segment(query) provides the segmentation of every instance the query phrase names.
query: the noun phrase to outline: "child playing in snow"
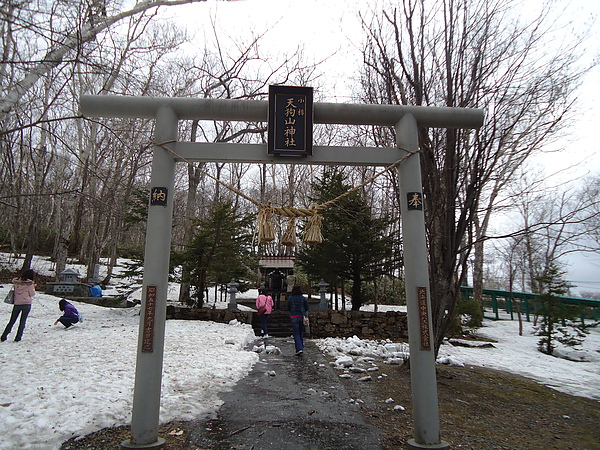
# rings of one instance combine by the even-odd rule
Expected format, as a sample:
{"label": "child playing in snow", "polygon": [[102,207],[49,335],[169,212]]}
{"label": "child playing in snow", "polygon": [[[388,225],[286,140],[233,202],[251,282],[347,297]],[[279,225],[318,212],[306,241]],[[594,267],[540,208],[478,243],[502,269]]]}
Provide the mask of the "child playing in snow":
{"label": "child playing in snow", "polygon": [[76,308],[64,298],[59,301],[59,310],[63,311],[63,315],[53,324],[55,325],[61,323],[67,328],[71,327],[74,324],[79,322],[79,314]]}

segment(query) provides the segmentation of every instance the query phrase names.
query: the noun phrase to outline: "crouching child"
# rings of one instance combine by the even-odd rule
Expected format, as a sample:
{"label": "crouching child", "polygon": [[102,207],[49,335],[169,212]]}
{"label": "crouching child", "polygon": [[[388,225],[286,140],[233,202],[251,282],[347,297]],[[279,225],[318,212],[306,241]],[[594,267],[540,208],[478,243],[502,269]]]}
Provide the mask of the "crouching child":
{"label": "crouching child", "polygon": [[65,328],[68,328],[80,321],[80,316],[78,310],[70,303],[64,299],[59,300],[59,308],[64,314],[53,324],[55,325],[59,323],[59,322],[63,324]]}

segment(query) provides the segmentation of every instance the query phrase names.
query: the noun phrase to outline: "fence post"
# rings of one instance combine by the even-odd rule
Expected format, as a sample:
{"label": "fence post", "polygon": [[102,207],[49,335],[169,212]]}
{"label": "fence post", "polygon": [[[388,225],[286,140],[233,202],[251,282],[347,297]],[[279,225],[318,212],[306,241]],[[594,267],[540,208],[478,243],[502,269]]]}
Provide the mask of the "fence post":
{"label": "fence post", "polygon": [[495,314],[495,315],[496,320],[499,320],[498,306],[497,299],[497,295],[494,293],[492,293],[492,307]]}

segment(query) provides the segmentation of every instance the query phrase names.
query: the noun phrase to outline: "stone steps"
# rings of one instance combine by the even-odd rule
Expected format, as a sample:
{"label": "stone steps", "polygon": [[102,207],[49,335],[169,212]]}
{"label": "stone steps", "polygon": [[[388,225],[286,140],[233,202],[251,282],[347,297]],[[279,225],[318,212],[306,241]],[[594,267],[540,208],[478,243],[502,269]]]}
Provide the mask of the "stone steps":
{"label": "stone steps", "polygon": [[[292,336],[292,328],[288,312],[274,311],[268,315],[267,324],[269,335],[275,337],[287,337]],[[261,336],[262,335],[260,315],[254,314],[253,316],[252,325],[256,335]]]}
{"label": "stone steps", "polygon": [[[284,298],[282,295],[281,306],[284,309],[279,311],[273,310],[267,320],[267,326],[270,336],[277,337],[287,337],[292,336],[292,330],[291,323],[288,312],[285,309],[285,304]],[[261,321],[260,317],[254,312],[252,320],[252,325],[256,336],[262,336]],[[309,300],[309,311],[313,312],[318,310],[320,300],[314,297]],[[255,309],[255,301],[239,300],[235,303]]]}

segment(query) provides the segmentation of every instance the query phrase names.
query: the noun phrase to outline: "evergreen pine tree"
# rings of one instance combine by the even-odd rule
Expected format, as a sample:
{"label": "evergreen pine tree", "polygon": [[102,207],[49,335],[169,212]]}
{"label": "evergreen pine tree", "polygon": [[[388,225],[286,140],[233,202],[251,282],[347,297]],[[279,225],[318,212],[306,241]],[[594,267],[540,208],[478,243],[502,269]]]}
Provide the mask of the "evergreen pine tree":
{"label": "evergreen pine tree", "polygon": [[249,215],[239,216],[229,200],[215,205],[206,219],[196,221],[194,237],[185,250],[181,255],[181,262],[188,270],[190,284],[194,289],[197,299],[197,305],[202,306],[204,299],[204,293],[209,285],[224,285],[232,279],[241,280],[250,278],[257,265],[257,260],[251,251],[253,217]]}
{"label": "evergreen pine tree", "polygon": [[538,343],[538,350],[548,355],[552,355],[558,343],[569,346],[575,346],[581,344],[586,332],[582,324],[578,321],[582,308],[577,305],[573,305],[562,303],[559,297],[564,295],[567,291],[566,281],[562,278],[564,274],[556,265],[551,264],[544,275],[537,278],[544,292],[537,297],[538,307],[538,312],[541,317],[540,324],[536,328],[535,334],[541,337]]}
{"label": "evergreen pine tree", "polygon": [[[362,287],[364,282],[372,280],[387,272],[386,264],[392,261],[393,237],[386,233],[389,223],[387,219],[373,217],[371,210],[358,192],[354,192],[334,204],[322,212],[323,218],[322,231],[323,243],[305,248],[297,255],[297,261],[308,275],[317,280],[322,278],[332,285],[338,285],[338,280],[351,280],[352,309],[357,311],[365,301]],[[347,184],[345,175],[337,168],[328,168],[312,187],[316,195],[312,200],[321,203],[331,200],[348,191],[352,187]]]}

